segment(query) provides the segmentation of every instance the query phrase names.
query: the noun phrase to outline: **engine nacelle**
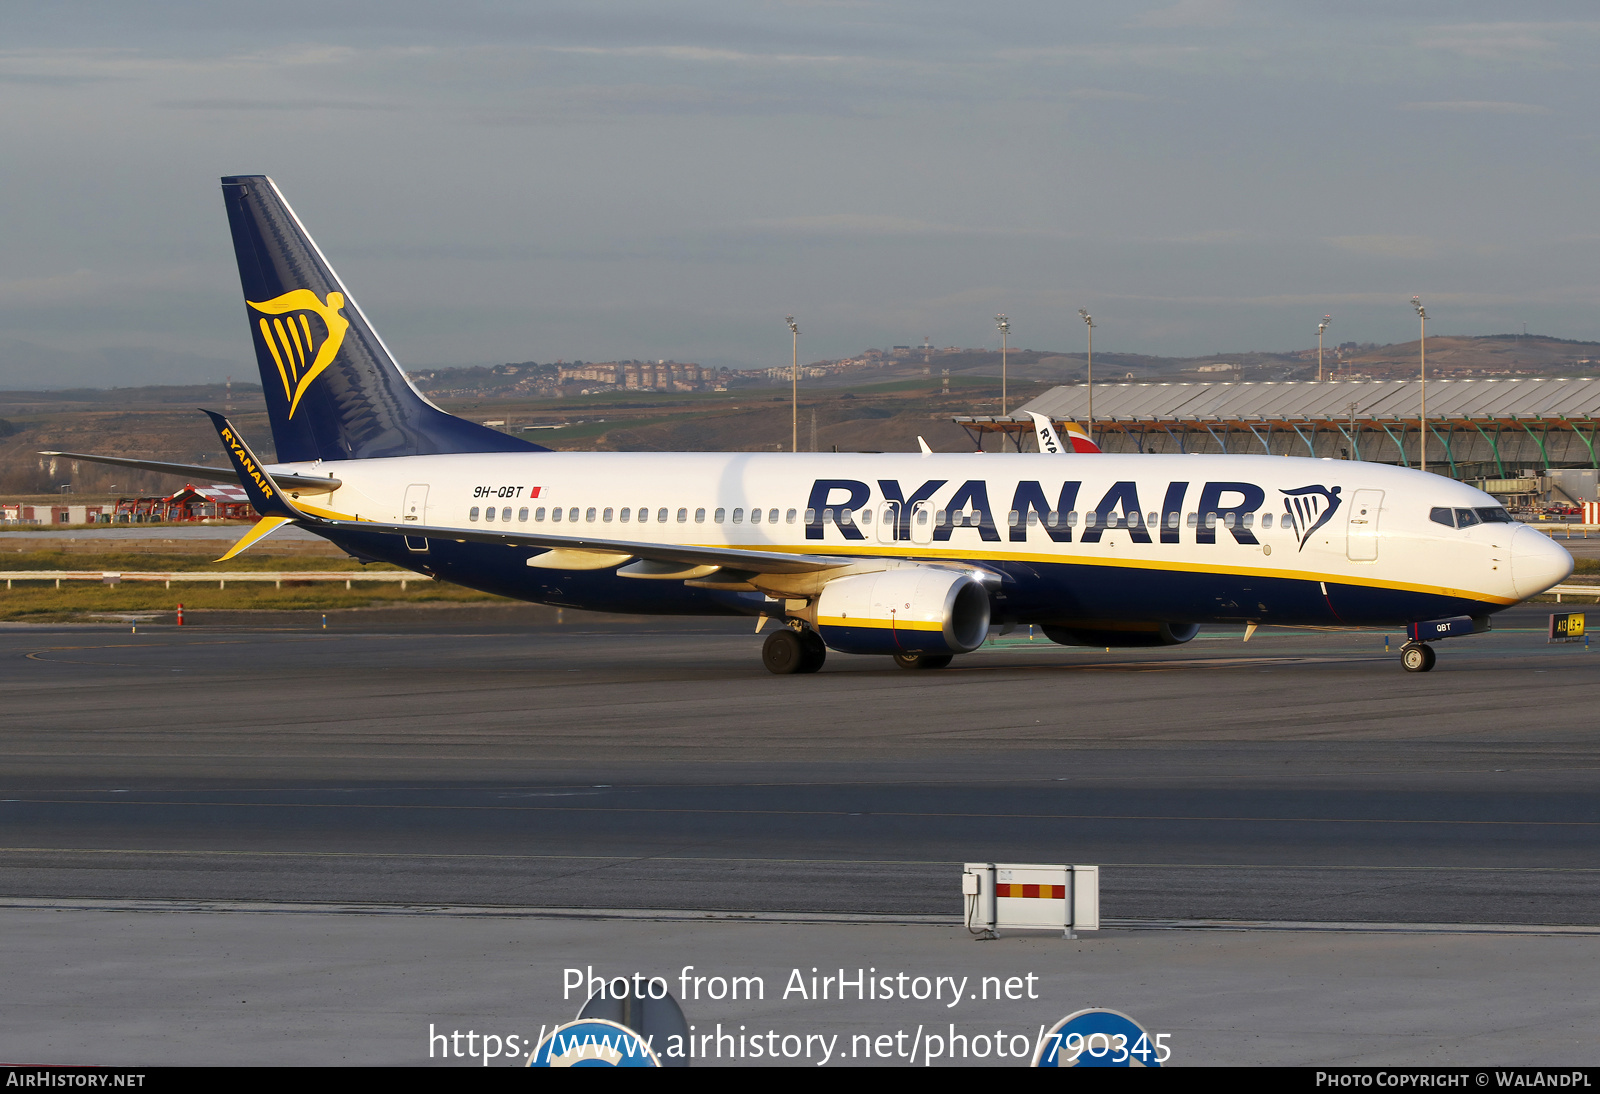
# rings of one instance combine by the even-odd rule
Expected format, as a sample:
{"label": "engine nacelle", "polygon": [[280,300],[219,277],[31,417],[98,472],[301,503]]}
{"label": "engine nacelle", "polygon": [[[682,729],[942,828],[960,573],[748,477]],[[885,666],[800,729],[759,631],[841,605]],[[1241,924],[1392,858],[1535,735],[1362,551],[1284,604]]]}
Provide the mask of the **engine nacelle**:
{"label": "engine nacelle", "polygon": [[1193,639],[1199,631],[1199,624],[1172,624],[1162,623],[1133,623],[1079,628],[1047,625],[1041,628],[1050,641],[1065,645],[1094,646],[1117,648],[1161,646],[1183,644]]}
{"label": "engine nacelle", "polygon": [[839,578],[825,584],[816,604],[816,627],[827,646],[840,652],[863,654],[963,654],[979,648],[986,639],[991,615],[987,590],[968,575],[937,567],[915,566]]}

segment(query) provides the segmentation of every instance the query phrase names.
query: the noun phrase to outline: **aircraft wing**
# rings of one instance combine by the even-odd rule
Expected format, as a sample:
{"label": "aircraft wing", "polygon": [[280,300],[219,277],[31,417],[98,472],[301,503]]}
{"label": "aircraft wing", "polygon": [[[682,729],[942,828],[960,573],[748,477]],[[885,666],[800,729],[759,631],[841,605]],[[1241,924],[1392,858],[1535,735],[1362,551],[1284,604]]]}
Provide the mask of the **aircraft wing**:
{"label": "aircraft wing", "polygon": [[[274,521],[274,527],[291,520],[307,527],[363,533],[375,532],[433,539],[550,549],[590,556],[606,566],[619,565],[631,558],[690,567],[708,566],[764,574],[803,574],[849,566],[861,560],[853,557],[771,552],[722,547],[649,543],[616,539],[431,526],[363,520],[343,520],[309,515],[294,505],[281,491],[282,480],[266,471],[225,416],[208,411],[252,503],[265,520]],[[571,569],[595,568],[577,559]]]}
{"label": "aircraft wing", "polygon": [[[183,477],[191,481],[240,483],[238,472],[220,467],[58,451],[40,451],[40,455],[126,467]],[[281,485],[304,492],[331,492],[343,484],[337,478],[284,474],[278,474],[273,477]]]}

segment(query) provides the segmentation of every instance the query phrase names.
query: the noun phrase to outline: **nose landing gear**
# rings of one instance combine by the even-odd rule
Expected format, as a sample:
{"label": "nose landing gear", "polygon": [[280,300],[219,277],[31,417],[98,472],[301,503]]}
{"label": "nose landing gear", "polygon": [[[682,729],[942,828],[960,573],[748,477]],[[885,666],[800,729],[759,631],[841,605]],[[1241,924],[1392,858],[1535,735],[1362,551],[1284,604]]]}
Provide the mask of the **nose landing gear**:
{"label": "nose landing gear", "polygon": [[1402,665],[1407,672],[1428,672],[1435,666],[1436,656],[1431,646],[1424,643],[1408,643],[1401,647],[1400,654]]}

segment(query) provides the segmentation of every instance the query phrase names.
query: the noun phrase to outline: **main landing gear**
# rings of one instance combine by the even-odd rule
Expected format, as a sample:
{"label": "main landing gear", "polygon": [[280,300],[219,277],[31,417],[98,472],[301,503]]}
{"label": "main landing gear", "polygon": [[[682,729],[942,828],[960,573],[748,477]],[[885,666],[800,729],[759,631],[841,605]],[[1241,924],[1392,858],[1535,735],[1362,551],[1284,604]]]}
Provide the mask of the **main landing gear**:
{"label": "main landing gear", "polygon": [[927,670],[940,669],[949,665],[953,659],[951,655],[929,655],[900,653],[892,656],[896,665],[902,668],[914,670]]}
{"label": "main landing gear", "polygon": [[797,630],[786,627],[771,634],[764,643],[762,653],[764,666],[774,674],[814,673],[824,666],[827,650],[819,634],[808,628]]}
{"label": "main landing gear", "polygon": [[1431,646],[1425,643],[1415,642],[1409,642],[1401,647],[1400,656],[1404,669],[1409,672],[1426,672],[1434,668],[1436,661],[1436,655]]}

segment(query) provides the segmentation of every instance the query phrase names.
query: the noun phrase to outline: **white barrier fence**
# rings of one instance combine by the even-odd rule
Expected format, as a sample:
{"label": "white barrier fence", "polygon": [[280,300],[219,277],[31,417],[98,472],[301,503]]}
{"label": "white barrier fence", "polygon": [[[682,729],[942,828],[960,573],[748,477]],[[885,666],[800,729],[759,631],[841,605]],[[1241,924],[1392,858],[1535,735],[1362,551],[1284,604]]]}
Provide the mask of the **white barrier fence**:
{"label": "white barrier fence", "polygon": [[162,581],[168,589],[174,582],[204,582],[217,581],[220,589],[225,588],[228,582],[256,582],[271,581],[277,589],[286,581],[330,582],[342,580],[348,590],[354,582],[397,582],[404,591],[409,582],[433,580],[422,575],[406,571],[174,571],[170,572],[154,571],[119,572],[54,570],[50,571],[3,571],[7,589],[13,588],[13,581],[53,581],[57,589],[63,581],[97,581],[106,584],[115,584],[125,581]]}

